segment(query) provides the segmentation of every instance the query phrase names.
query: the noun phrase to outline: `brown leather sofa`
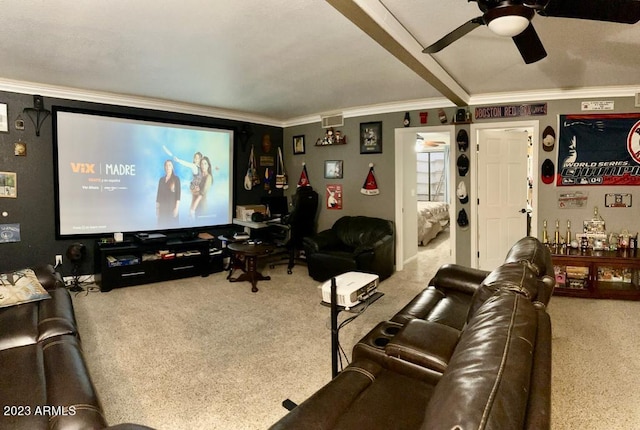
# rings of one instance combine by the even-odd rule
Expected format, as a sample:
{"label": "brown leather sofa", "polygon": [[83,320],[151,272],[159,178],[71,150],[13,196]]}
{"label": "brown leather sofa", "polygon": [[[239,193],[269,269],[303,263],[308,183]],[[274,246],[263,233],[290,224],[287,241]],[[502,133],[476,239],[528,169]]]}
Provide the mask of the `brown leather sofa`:
{"label": "brown leather sofa", "polygon": [[98,397],[91,380],[82,352],[71,298],[59,274],[50,266],[33,267],[38,280],[48,291],[52,298],[0,309],[0,404],[3,409],[0,414],[0,428],[14,430],[61,429],[148,429],[148,427],[131,424],[122,424],[111,427],[107,426]]}
{"label": "brown leather sofa", "polygon": [[425,289],[388,321],[381,322],[353,347],[352,362],[335,378],[273,425],[271,429],[456,429],[460,430],[481,429],[550,429],[551,365],[551,321],[545,309],[555,285],[549,251],[536,239],[527,237],[515,244],[503,265],[489,272],[452,265],[442,266]]}

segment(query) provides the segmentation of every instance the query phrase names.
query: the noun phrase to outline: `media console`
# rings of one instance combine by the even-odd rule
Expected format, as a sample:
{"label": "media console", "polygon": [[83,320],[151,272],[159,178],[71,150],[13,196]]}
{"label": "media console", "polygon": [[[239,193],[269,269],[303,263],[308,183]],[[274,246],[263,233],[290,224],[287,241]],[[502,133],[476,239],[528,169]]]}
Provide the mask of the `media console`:
{"label": "media console", "polygon": [[[171,239],[163,243],[130,241],[110,243],[97,242],[94,255],[95,261],[95,280],[103,293],[114,288],[195,276],[206,276],[214,270],[217,265],[212,262],[215,253],[211,248],[210,241],[196,238],[189,240],[175,240]],[[220,255],[220,270],[222,263],[222,256]]]}

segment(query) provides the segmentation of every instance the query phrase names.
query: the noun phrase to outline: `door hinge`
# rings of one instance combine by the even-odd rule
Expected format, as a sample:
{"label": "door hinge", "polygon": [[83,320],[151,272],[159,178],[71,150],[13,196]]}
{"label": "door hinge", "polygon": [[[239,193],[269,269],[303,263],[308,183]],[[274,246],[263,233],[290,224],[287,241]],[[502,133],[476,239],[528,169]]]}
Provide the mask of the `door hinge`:
{"label": "door hinge", "polygon": [[478,250],[477,255],[478,260],[480,258],[480,254]]}

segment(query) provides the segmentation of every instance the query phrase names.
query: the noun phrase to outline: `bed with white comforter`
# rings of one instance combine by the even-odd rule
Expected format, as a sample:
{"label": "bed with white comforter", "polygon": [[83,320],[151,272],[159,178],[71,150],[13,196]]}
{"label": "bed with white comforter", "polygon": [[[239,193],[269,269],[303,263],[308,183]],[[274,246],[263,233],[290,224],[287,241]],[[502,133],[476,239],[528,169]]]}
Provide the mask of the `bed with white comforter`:
{"label": "bed with white comforter", "polygon": [[449,204],[444,202],[418,201],[417,205],[418,215],[418,246],[426,246],[433,238],[449,224]]}

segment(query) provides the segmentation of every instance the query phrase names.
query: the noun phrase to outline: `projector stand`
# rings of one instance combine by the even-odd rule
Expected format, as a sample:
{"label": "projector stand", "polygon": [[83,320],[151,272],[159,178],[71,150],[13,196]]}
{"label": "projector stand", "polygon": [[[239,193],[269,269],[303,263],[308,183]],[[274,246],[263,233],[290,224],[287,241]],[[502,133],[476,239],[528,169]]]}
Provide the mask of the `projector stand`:
{"label": "projector stand", "polygon": [[[336,278],[332,276],[331,281],[330,297],[331,303],[321,302],[322,305],[330,307],[331,313],[331,343],[332,365],[332,379],[338,375],[339,347],[339,338],[338,315],[340,311],[347,311],[353,313],[357,313],[364,312],[368,306],[376,301],[384,295],[384,293],[376,292],[360,303],[348,310],[343,306],[337,306],[337,287]],[[298,405],[289,399],[282,401],[282,406],[289,411],[293,410]]]}
{"label": "projector stand", "polygon": [[[335,378],[339,372],[338,368],[339,354],[339,339],[338,316],[339,312],[346,311],[353,313],[357,313],[364,312],[368,306],[376,301],[384,295],[382,292],[376,292],[355,306],[347,310],[344,306],[337,306],[337,285],[335,277],[331,278],[330,302],[331,316],[331,343],[332,365],[332,378]],[[322,301],[323,306],[327,304]]]}

